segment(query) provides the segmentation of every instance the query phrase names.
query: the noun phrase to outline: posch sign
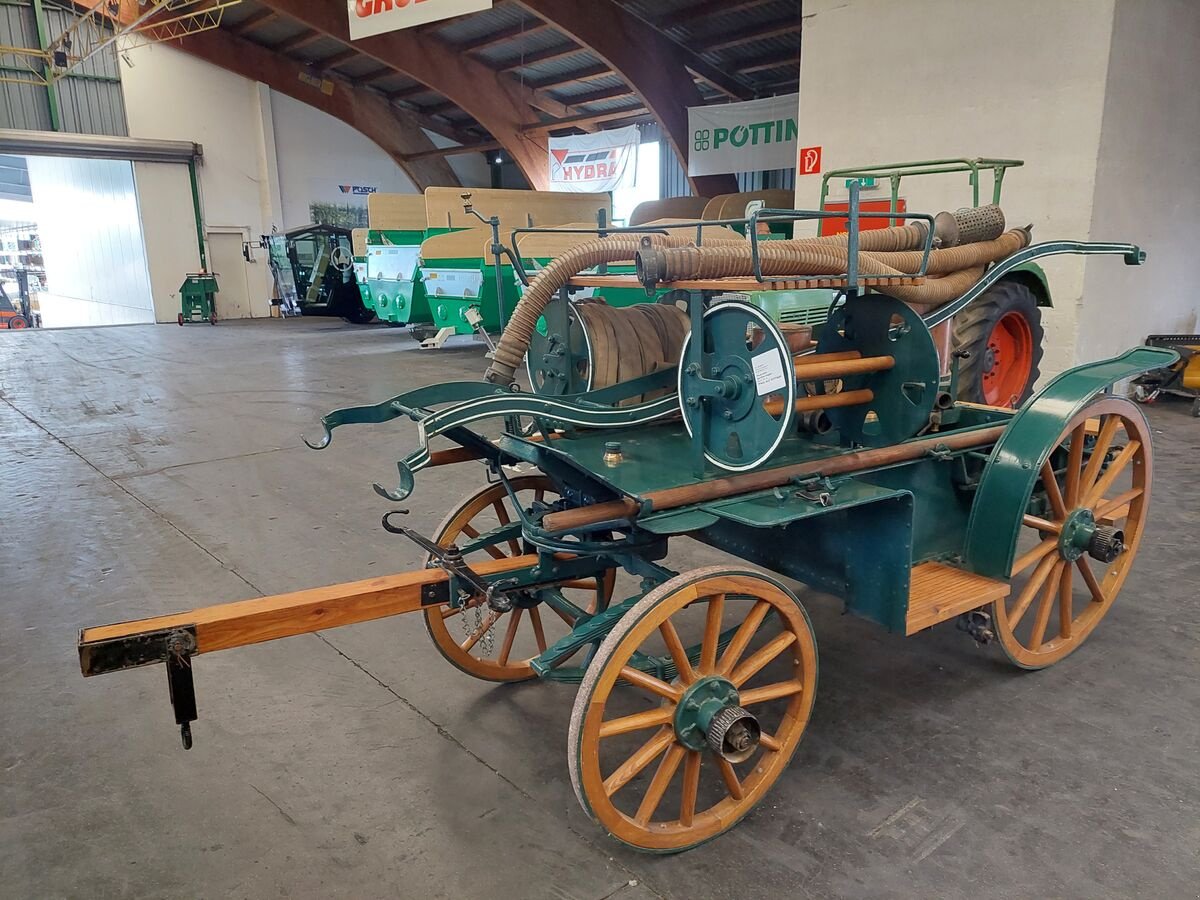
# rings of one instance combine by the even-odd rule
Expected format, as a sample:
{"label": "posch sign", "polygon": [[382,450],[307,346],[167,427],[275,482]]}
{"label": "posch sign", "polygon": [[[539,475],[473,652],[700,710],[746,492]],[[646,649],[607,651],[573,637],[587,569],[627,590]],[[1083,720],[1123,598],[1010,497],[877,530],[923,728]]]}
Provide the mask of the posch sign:
{"label": "posch sign", "polygon": [[350,38],[354,40],[492,8],[492,0],[347,0]]}

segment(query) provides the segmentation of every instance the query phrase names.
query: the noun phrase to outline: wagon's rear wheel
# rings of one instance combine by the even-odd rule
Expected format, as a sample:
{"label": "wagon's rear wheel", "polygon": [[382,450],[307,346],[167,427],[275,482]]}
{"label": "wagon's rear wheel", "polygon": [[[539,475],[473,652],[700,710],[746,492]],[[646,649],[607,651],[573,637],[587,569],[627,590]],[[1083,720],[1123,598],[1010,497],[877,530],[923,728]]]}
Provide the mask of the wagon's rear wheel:
{"label": "wagon's rear wheel", "polygon": [[[614,588],[615,572],[610,569],[604,577],[566,581],[529,594],[509,612],[492,611],[481,596],[461,611],[445,605],[425,611],[426,626],[438,649],[455,668],[481,679],[500,682],[523,681],[536,676],[529,662],[570,629],[575,616],[545,602],[552,592],[582,611],[593,611],[606,605]],[[522,554],[520,525],[511,500],[503,484],[493,484],[465,498],[443,521],[432,538],[439,546],[458,544],[467,563]],[[551,481],[545,475],[524,475],[509,480],[523,509],[528,509],[535,503],[552,503],[559,497]]]}
{"label": "wagon's rear wheel", "polygon": [[758,802],[790,762],[812,711],[817,675],[816,647],[808,617],[794,595],[775,581],[755,572],[712,567],[680,574],[649,593],[625,615],[601,645],[583,679],[571,716],[568,759],[573,786],[583,808],[615,838],[636,848],[656,852],[678,852],[713,838],[733,826]]}
{"label": "wagon's rear wheel", "polygon": [[996,601],[993,610],[996,634],[1003,649],[1015,664],[1029,669],[1043,668],[1065,657],[1082,643],[1108,611],[1121,588],[1138,549],[1143,532],[1152,479],[1150,437],[1144,418],[1130,401],[1108,397],[1088,406],[1068,422],[1043,470],[1037,490],[1046,494],[1044,515],[1025,515],[1024,524],[1035,541],[1030,547],[1020,543],[1012,571],[1014,590],[1007,598]]}

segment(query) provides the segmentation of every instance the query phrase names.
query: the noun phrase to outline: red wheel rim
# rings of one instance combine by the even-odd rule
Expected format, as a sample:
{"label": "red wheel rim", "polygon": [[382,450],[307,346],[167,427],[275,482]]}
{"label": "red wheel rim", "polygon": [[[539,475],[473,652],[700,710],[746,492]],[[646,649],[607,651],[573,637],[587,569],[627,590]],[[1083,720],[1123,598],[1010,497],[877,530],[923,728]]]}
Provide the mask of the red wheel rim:
{"label": "red wheel rim", "polygon": [[1032,370],[1034,350],[1032,332],[1028,321],[1020,312],[1010,311],[1002,316],[996,323],[987,341],[985,367],[982,378],[982,391],[984,400],[987,404],[1005,407],[1016,407],[1022,399]]}
{"label": "red wheel rim", "polygon": [[23,329],[28,327],[28,323],[21,317],[15,317],[9,320],[9,328],[14,329]]}

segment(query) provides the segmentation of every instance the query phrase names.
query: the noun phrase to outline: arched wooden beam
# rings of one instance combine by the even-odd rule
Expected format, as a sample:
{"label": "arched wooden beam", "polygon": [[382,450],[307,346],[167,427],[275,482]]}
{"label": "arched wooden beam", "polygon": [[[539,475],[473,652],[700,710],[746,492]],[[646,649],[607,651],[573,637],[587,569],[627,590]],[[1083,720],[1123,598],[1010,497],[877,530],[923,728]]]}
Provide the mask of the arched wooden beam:
{"label": "arched wooden beam", "polygon": [[343,78],[326,76],[332,87],[331,94],[324,93],[320,80],[313,86],[306,67],[297,60],[275,53],[253,42],[238,37],[224,30],[218,29],[188,35],[174,45],[192,55],[252,80],[259,81],[278,91],[343,121],[379,145],[400,166],[420,192],[429,186],[455,186],[461,183],[445,159],[431,156],[408,157],[436,149],[434,144],[415,122],[409,121],[380,94],[354,85]]}
{"label": "arched wooden beam", "polygon": [[[518,0],[519,4],[550,23],[600,58],[626,80],[658,121],[685,169],[691,144],[688,132],[687,108],[704,102],[688,69],[703,64],[664,35],[611,0],[591,0],[587,4],[572,0]],[[709,197],[738,191],[736,179],[733,174],[691,177],[690,181],[697,194]]]}
{"label": "arched wooden beam", "polygon": [[522,132],[522,128],[542,121],[531,106],[543,103],[529,88],[521,86],[516,79],[499,77],[494,70],[431,34],[416,35],[410,30],[395,31],[350,42],[346,4],[308,0],[262,0],[262,4],[311,28],[346,44],[360,52],[434,89],[473,117],[504,147],[532,187],[543,190],[548,187],[548,153],[544,136]]}

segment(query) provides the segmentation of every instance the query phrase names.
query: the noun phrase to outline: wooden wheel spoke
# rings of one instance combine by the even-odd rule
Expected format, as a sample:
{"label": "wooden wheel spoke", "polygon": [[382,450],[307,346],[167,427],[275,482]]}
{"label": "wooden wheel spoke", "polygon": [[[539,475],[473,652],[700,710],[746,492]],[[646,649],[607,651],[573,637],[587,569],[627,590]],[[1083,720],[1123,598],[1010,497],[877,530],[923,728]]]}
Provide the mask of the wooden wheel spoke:
{"label": "wooden wheel spoke", "polygon": [[464,642],[459,645],[463,651],[469,652],[478,642],[494,625],[501,615],[498,611],[492,610],[479,626]]}
{"label": "wooden wheel spoke", "polygon": [[1045,633],[1049,620],[1054,598],[1059,590],[1058,580],[1062,569],[1066,567],[1066,560],[1055,560],[1052,576],[1042,592],[1037,614],[1034,622],[1029,645],[1030,649],[1036,651],[1043,644]]}
{"label": "wooden wheel spoke", "polygon": [[715,671],[719,639],[724,609],[725,594],[718,594],[709,599],[706,614],[705,627],[699,664],[700,673],[709,674]]}
{"label": "wooden wheel spoke", "polygon": [[773,735],[763,731],[760,736],[759,742],[762,747],[771,752],[777,752],[782,749],[782,743]]}
{"label": "wooden wheel spoke", "polygon": [[1061,531],[1061,524],[1038,517],[1027,514],[1023,516],[1023,525],[1033,528],[1043,533],[1059,534]]}
{"label": "wooden wheel spoke", "polygon": [[547,648],[547,644],[540,615],[540,610],[536,607],[530,607],[529,612],[530,619],[534,632],[536,642],[540,652],[544,653]]}
{"label": "wooden wheel spoke", "polygon": [[669,784],[687,751],[682,745],[676,743],[671,745],[661,760],[634,817],[634,821],[641,825],[647,825],[660,804]]}
{"label": "wooden wheel spoke", "polygon": [[758,600],[734,635],[725,651],[718,666],[718,674],[728,677],[736,666],[742,654],[757,631],[771,607],[767,601]]}
{"label": "wooden wheel spoke", "polygon": [[1066,475],[1065,496],[1065,503],[1068,508],[1073,508],[1078,505],[1080,480],[1082,473],[1082,458],[1086,428],[1086,421],[1075,428],[1071,434]]}
{"label": "wooden wheel spoke", "polygon": [[[497,517],[502,526],[506,526],[512,523],[504,504],[503,500],[496,500],[493,505]],[[521,554],[521,547],[516,538],[508,538],[508,544],[513,556],[517,556]]]}
{"label": "wooden wheel spoke", "polygon": [[1080,556],[1076,561],[1076,565],[1079,570],[1083,580],[1089,591],[1093,602],[1102,603],[1106,600],[1106,596],[1101,585],[1092,570],[1089,562],[1086,556]]}
{"label": "wooden wheel spoke", "polygon": [[684,766],[679,821],[682,826],[691,826],[694,820],[695,810],[699,786],[699,781],[702,758],[701,753],[697,751],[688,751],[684,761]]}
{"label": "wooden wheel spoke", "polygon": [[659,625],[659,630],[673,660],[679,677],[683,684],[690,684],[696,680],[697,676],[688,658],[677,631],[668,618]]}
{"label": "wooden wheel spoke", "polygon": [[1080,484],[1080,491],[1086,494],[1094,485],[1108,451],[1118,427],[1121,423],[1119,417],[1114,415],[1109,415],[1104,418],[1086,468],[1083,474]]}
{"label": "wooden wheel spoke", "polygon": [[575,619],[556,607],[549,604],[545,604],[570,627],[573,628],[575,624]]}
{"label": "wooden wheel spoke", "polygon": [[790,631],[784,631],[771,640],[739,665],[730,676],[730,680],[735,686],[740,688],[743,684],[776,658],[793,644],[796,640],[795,634]]}
{"label": "wooden wheel spoke", "polygon": [[1067,513],[1066,507],[1051,463],[1048,459],[1041,469],[1041,479],[1054,515],[1060,520],[1066,519]]}
{"label": "wooden wheel spoke", "polygon": [[626,664],[621,670],[621,677],[626,681],[631,684],[672,702],[677,702],[682,694],[681,690],[655,677]]}
{"label": "wooden wheel spoke", "polygon": [[[504,559],[508,557],[497,547],[492,543],[481,548],[491,556],[497,559]],[[462,533],[472,539],[476,539],[480,536],[480,532],[468,523],[463,525],[461,529]]]}
{"label": "wooden wheel spoke", "polygon": [[1136,440],[1130,440],[1104,472],[1086,494],[1083,502],[1083,506],[1094,507],[1103,499],[1104,495],[1112,486],[1116,479],[1134,458],[1141,446],[1140,442]]}
{"label": "wooden wheel spoke", "polygon": [[1022,619],[1040,589],[1059,560],[1057,556],[1047,555],[1036,568],[1017,599],[1013,607],[1008,613],[1009,627],[1015,630]]}
{"label": "wooden wheel spoke", "polygon": [[603,786],[607,796],[611,797],[622,787],[634,778],[665,750],[674,740],[673,730],[668,727],[660,730],[636,751],[604,781]]}
{"label": "wooden wheel spoke", "polygon": [[1069,562],[1062,566],[1058,590],[1059,614],[1059,637],[1063,639],[1070,639],[1072,634],[1073,618],[1073,595],[1072,568]]}
{"label": "wooden wheel spoke", "polygon": [[638,713],[624,716],[602,722],[599,731],[599,737],[604,738],[668,724],[673,720],[674,706],[663,706]]}
{"label": "wooden wheel spoke", "polygon": [[1042,559],[1057,547],[1058,539],[1053,537],[1046,539],[1015,560],[1012,570],[1011,575],[1016,576],[1035,563]]}
{"label": "wooden wheel spoke", "polygon": [[1126,509],[1123,514],[1117,515],[1134,500],[1143,495],[1143,488],[1135,487],[1111,499],[1098,504],[1094,510],[1095,520],[1100,521],[1107,518],[1124,518],[1129,513]]}
{"label": "wooden wheel spoke", "polygon": [[737,800],[741,800],[744,795],[743,789],[740,781],[731,763],[719,755],[716,759],[720,773],[730,796]]}
{"label": "wooden wheel spoke", "polygon": [[804,688],[803,683],[797,679],[793,679],[739,692],[739,704],[744,707],[800,693]]}
{"label": "wooden wheel spoke", "polygon": [[508,661],[518,628],[519,623],[523,612],[523,608],[517,607],[512,612],[503,640],[497,662],[501,665],[506,665]]}

